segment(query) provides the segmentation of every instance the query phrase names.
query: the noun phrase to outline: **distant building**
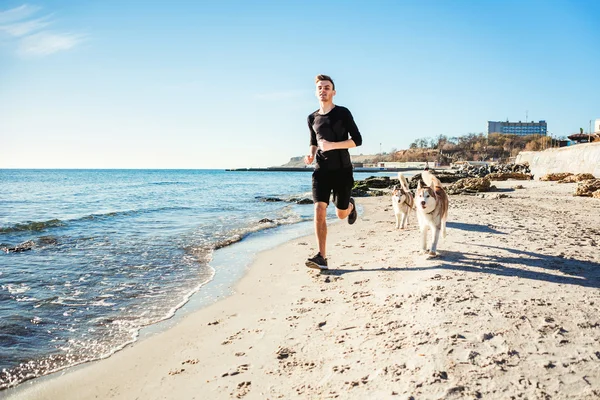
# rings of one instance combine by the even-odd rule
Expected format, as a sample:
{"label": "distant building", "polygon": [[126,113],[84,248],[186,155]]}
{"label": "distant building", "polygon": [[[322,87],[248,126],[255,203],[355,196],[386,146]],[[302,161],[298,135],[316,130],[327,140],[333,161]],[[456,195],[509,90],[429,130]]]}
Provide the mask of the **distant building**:
{"label": "distant building", "polygon": [[538,135],[547,136],[547,124],[545,120],[541,120],[538,122],[520,122],[498,121],[488,121],[488,134],[494,133],[511,134],[520,136],[533,135]]}
{"label": "distant building", "polygon": [[596,119],[594,124],[594,128],[593,133],[600,133],[600,119]]}

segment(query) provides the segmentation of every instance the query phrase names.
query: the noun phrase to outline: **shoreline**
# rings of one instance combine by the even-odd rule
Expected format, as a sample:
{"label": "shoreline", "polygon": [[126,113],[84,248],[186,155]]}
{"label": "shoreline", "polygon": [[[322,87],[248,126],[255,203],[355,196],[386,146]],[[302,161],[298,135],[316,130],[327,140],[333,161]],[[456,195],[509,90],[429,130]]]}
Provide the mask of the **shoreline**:
{"label": "shoreline", "polygon": [[[251,232],[244,236],[242,240],[215,249],[213,259],[208,263],[213,270],[219,270],[218,277],[215,273],[211,280],[199,285],[198,290],[189,294],[187,300],[182,300],[182,305],[176,308],[171,315],[153,323],[140,328],[132,341],[122,344],[103,357],[87,361],[83,361],[73,365],[61,368],[54,372],[25,380],[17,385],[0,391],[0,399],[20,393],[27,386],[36,386],[42,383],[109,358],[122,351],[133,346],[142,341],[170,329],[186,317],[225,298],[231,296],[236,286],[247,272],[257,254],[278,246],[283,243],[306,235],[306,232],[312,229],[312,221],[301,221],[296,223],[283,225]],[[310,227],[306,226],[310,223]]]}
{"label": "shoreline", "polygon": [[[466,397],[505,398],[519,394],[531,397],[572,398],[596,398],[600,393],[600,312],[600,256],[597,250],[600,234],[600,210],[597,199],[570,197],[575,185],[532,181],[493,182],[509,196],[500,199],[495,192],[477,196],[451,196],[447,238],[439,244],[440,257],[428,260],[418,253],[418,231],[413,213],[408,231],[395,231],[389,196],[357,199],[364,211],[355,225],[349,228],[344,221],[329,225],[328,246],[332,270],[324,275],[304,267],[304,260],[315,248],[312,234],[291,240],[258,254],[231,295],[186,316],[165,331],[154,334],[107,358],[52,375],[38,384],[24,383],[10,394],[19,399],[54,398],[209,398],[213,399],[316,398],[407,398],[462,398]],[[526,189],[512,189],[518,182]]]}

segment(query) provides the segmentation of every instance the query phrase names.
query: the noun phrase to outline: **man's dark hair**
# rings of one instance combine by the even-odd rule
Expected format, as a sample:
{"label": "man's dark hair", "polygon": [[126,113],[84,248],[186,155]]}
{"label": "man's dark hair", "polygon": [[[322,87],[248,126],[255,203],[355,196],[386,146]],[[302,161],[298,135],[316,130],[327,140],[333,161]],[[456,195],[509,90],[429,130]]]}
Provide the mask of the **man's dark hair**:
{"label": "man's dark hair", "polygon": [[331,82],[332,86],[332,89],[335,90],[335,84],[330,76],[322,74],[320,74],[315,77],[315,83],[317,83],[319,81],[327,81]]}

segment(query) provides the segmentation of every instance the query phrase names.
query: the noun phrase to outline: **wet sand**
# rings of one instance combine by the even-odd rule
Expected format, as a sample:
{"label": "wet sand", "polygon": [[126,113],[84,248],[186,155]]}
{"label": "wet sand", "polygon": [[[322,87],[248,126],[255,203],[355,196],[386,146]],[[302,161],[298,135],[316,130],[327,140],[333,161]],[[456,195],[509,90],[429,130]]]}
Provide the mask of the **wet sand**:
{"label": "wet sand", "polygon": [[407,230],[396,230],[390,196],[356,200],[364,211],[355,225],[349,227],[344,221],[329,226],[329,272],[324,273],[304,267],[304,259],[315,252],[313,236],[301,238],[259,254],[233,295],[191,315],[172,328],[142,341],[109,358],[34,385],[13,397],[23,399],[287,399],[292,398],[389,399],[593,399],[600,398],[600,200],[572,196],[576,184],[532,181],[493,182],[501,191],[477,196],[451,196],[447,238],[438,244],[439,258],[428,259],[419,253],[419,234],[414,213]]}

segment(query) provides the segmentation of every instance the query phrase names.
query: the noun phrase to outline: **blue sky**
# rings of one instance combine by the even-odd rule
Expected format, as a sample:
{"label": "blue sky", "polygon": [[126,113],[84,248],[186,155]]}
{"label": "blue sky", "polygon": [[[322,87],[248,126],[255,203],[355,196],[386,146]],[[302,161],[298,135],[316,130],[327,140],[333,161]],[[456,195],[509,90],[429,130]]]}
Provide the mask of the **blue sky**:
{"label": "blue sky", "polygon": [[314,75],[325,72],[335,79],[337,94],[333,102],[350,108],[363,136],[363,146],[351,150],[352,155],[406,148],[417,138],[485,132],[489,120],[547,120],[549,132],[560,137],[589,127],[589,121],[600,117],[600,1],[416,1],[188,1],[44,1],[28,3],[0,0],[0,168],[224,168],[280,165],[307,152],[309,141],[306,116],[319,107],[314,94]]}

